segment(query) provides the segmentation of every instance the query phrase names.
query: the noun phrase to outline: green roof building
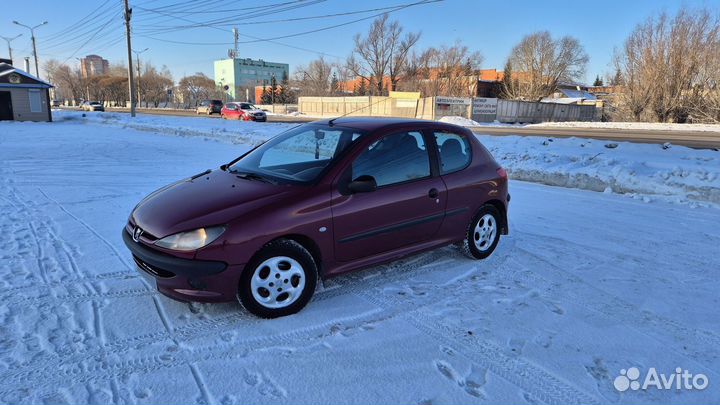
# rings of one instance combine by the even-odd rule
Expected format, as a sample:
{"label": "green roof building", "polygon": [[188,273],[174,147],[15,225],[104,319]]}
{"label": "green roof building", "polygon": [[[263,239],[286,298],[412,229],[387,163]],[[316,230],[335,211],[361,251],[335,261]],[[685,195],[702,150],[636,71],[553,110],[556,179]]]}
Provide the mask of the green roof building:
{"label": "green roof building", "polygon": [[[245,100],[247,93],[251,102],[257,102],[253,99],[255,94],[254,89],[255,86],[270,85],[273,75],[278,83],[282,81],[283,77],[289,77],[289,65],[284,63],[268,62],[261,59],[255,60],[248,58],[236,58],[219,60],[214,62],[214,79],[217,86],[221,88],[228,87],[225,91],[229,101]],[[248,93],[245,89],[249,89]]]}

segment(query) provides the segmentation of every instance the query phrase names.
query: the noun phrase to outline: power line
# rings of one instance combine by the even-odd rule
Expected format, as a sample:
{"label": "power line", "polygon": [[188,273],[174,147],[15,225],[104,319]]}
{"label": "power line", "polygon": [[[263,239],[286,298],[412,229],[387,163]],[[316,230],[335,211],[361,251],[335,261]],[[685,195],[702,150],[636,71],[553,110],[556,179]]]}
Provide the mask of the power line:
{"label": "power line", "polygon": [[[391,6],[353,11],[340,13],[319,15],[311,16],[290,18],[270,20],[250,21],[222,24],[224,26],[249,25],[258,25],[298,21],[318,19],[329,18],[373,12],[389,10],[392,10],[398,7],[397,5],[395,6]],[[189,26],[154,26],[153,31],[157,31],[166,32],[167,29],[191,28],[198,27],[204,27],[204,25],[199,25],[193,26],[187,25]],[[147,32],[143,31],[143,33],[151,33]]]}
{"label": "power line", "polygon": [[[418,5],[422,5],[444,1],[442,0],[422,0],[422,1],[400,5],[389,11],[375,14],[365,17],[342,23],[306,31],[269,38],[260,38],[250,41],[242,41],[238,43],[250,43],[266,41],[271,41],[295,37],[328,30],[352,24],[377,17],[382,15],[387,14]],[[187,45],[228,45],[233,44],[226,42],[196,42],[178,41],[158,38],[147,35],[138,35],[140,36],[163,42]],[[221,29],[213,26],[208,26],[208,27]]]}

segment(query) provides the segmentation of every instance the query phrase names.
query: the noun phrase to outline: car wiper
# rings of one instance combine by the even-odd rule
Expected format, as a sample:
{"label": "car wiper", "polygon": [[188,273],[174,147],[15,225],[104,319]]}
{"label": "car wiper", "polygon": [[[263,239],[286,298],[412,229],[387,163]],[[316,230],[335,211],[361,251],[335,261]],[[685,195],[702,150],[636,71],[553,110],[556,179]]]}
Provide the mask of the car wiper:
{"label": "car wiper", "polygon": [[241,178],[247,180],[255,180],[264,182],[272,184],[277,184],[277,182],[273,180],[255,173],[249,172],[237,172],[233,171],[231,172],[237,176],[235,177]]}

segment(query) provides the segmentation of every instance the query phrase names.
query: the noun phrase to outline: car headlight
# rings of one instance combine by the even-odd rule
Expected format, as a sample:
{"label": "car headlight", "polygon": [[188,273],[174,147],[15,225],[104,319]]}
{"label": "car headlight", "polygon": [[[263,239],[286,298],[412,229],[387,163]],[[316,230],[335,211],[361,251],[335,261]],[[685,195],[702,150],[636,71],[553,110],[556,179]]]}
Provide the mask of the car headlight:
{"label": "car headlight", "polygon": [[209,244],[218,238],[225,230],[225,226],[216,226],[218,227],[201,228],[186,232],[182,232],[168,236],[157,241],[154,243],[157,245],[168,249],[180,251],[190,251],[199,249]]}

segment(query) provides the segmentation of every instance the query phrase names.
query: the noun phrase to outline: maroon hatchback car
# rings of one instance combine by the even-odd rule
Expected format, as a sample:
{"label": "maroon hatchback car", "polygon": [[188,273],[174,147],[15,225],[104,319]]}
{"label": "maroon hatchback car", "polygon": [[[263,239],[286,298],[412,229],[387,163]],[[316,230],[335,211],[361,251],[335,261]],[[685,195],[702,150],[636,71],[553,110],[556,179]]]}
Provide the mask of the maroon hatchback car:
{"label": "maroon hatchback car", "polygon": [[502,234],[508,233],[507,209],[510,198],[507,189],[507,175],[469,129],[439,122],[401,119],[341,118],[310,123],[290,129],[215,170],[209,170],[157,190],[141,201],[134,209],[121,235],[140,269],[154,277],[160,293],[184,301],[240,301],[245,308],[258,316],[271,318],[296,313],[312,298],[319,276],[325,278],[457,242],[471,258],[482,259],[492,254]]}

